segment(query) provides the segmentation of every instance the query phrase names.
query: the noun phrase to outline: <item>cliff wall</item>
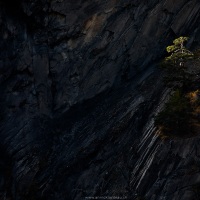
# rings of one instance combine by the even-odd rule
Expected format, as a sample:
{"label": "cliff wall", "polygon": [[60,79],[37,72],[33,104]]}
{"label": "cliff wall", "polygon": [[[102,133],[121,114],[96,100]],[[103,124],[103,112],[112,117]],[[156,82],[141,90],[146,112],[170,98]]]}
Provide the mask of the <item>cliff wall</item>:
{"label": "cliff wall", "polygon": [[119,196],[126,195],[129,199],[143,198],[148,199],[185,200],[198,199],[199,191],[199,170],[198,137],[187,139],[161,141],[156,134],[153,122],[153,117],[162,106],[167,96],[167,91],[162,84],[162,74],[156,65],[163,56],[166,46],[176,37],[183,35],[190,36],[189,46],[198,47],[200,40],[199,34],[200,2],[196,0],[184,0],[180,1],[166,0],[97,0],[91,1],[73,0],[31,1],[23,0],[13,1],[9,0],[5,1],[0,0],[0,48],[0,88],[1,94],[0,98],[1,106],[0,110],[1,150],[0,158],[1,196],[6,200],[11,199],[18,200],[45,199],[54,200],[83,199],[88,196]]}

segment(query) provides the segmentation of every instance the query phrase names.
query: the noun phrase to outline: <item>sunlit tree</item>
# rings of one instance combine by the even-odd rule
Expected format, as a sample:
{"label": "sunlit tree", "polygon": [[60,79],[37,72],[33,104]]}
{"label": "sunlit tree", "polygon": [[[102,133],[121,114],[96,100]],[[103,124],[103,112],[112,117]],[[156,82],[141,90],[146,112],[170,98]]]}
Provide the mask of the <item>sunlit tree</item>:
{"label": "sunlit tree", "polygon": [[169,100],[165,105],[164,109],[157,115],[155,121],[157,126],[160,127],[161,132],[166,135],[184,135],[193,132],[192,120],[194,120],[193,116],[194,110],[193,106],[190,101],[187,94],[191,89],[191,85],[194,75],[189,71],[190,65],[189,60],[194,59],[194,54],[185,47],[185,43],[188,41],[188,37],[179,37],[173,41],[173,44],[167,47],[166,50],[169,54],[162,63],[162,65],[166,71],[166,75],[165,79],[167,86],[172,87],[173,91]]}
{"label": "sunlit tree", "polygon": [[168,46],[166,49],[166,50],[170,55],[165,58],[162,64],[164,67],[167,73],[166,80],[167,85],[170,87],[176,87],[181,88],[179,87],[185,88],[188,83],[188,82],[191,78],[191,74],[189,73],[188,72],[186,65],[185,65],[188,60],[193,59],[194,56],[192,52],[188,50],[185,46],[185,44],[188,40],[188,37],[179,37],[173,41],[173,45]]}

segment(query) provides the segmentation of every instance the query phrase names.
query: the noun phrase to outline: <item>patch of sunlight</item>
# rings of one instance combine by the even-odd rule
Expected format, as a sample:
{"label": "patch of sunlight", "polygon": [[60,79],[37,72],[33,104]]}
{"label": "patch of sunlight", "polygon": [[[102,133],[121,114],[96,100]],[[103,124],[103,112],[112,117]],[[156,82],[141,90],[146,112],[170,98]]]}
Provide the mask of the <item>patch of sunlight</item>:
{"label": "patch of sunlight", "polygon": [[200,91],[198,90],[194,91],[193,91],[187,94],[187,97],[191,100],[189,101],[193,104],[197,102],[197,100],[199,100],[200,95]]}

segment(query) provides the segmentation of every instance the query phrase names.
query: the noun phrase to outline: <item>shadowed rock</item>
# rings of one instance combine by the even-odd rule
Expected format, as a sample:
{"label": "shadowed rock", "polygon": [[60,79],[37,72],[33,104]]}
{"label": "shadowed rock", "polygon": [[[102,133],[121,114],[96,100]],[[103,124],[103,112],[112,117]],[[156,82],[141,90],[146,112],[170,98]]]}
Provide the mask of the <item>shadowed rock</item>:
{"label": "shadowed rock", "polygon": [[38,200],[47,199],[51,200],[82,199],[86,197],[125,196],[129,199],[137,199],[142,198],[150,200],[160,199],[173,200],[189,200],[199,198],[199,137],[162,141],[158,137],[153,122],[153,117],[162,107],[166,99],[168,92],[162,84],[162,74],[155,64],[162,58],[166,46],[174,37],[182,35],[190,36],[190,44],[199,47],[199,16],[200,4],[198,0],[184,1],[161,0],[119,1],[114,0],[104,1],[96,0],[92,2],[79,0],[41,1],[10,0],[0,2],[0,89],[1,93],[0,126],[2,157],[0,154],[0,194],[2,199],[27,200]]}

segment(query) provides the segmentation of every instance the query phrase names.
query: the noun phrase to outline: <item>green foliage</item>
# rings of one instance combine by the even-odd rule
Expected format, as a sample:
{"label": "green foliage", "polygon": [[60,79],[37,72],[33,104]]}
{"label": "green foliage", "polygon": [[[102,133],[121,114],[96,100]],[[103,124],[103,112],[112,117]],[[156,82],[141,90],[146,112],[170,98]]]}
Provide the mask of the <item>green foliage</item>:
{"label": "green foliage", "polygon": [[185,48],[181,49],[182,50],[178,49],[177,50],[177,51],[173,53],[169,56],[165,58],[164,62],[166,65],[170,65],[174,67],[182,66],[184,66],[180,64],[183,63],[184,63],[194,58],[194,54],[190,52],[190,51]]}
{"label": "green foliage", "polygon": [[170,56],[165,58],[165,61],[170,63],[165,63],[168,64],[172,64],[173,62],[173,66],[175,63],[175,65],[179,64],[179,62],[187,61],[188,59],[192,59],[193,57],[193,53],[188,50],[184,45],[184,43],[190,38],[186,37],[180,37],[178,38],[173,41],[173,45],[167,47],[166,50],[168,53],[172,53],[171,54]]}
{"label": "green foliage", "polygon": [[179,37],[173,41],[173,45],[168,46],[166,49],[167,52],[171,54],[170,55],[164,59],[164,60],[161,64],[161,66],[165,69],[167,76],[166,74],[165,81],[167,86],[171,87],[175,86],[175,88],[187,87],[186,86],[186,85],[190,80],[192,77],[187,68],[185,65],[186,62],[194,58],[194,54],[187,49],[186,48],[184,45],[184,44],[188,39],[188,37]]}
{"label": "green foliage", "polygon": [[173,41],[173,45],[167,47],[166,50],[169,53],[171,53],[171,55],[165,58],[166,65],[167,64],[171,64],[176,65],[181,63],[179,62],[182,62],[189,59],[193,58],[193,53],[186,49],[186,46],[185,48],[184,43],[190,38],[186,37],[180,37],[178,38]]}
{"label": "green foliage", "polygon": [[184,43],[184,42],[188,41],[189,37],[184,37],[182,36],[178,38],[173,41],[174,46],[175,45],[178,46]]}
{"label": "green foliage", "polygon": [[155,123],[157,125],[161,128],[163,133],[167,135],[174,134],[179,135],[188,133],[190,130],[190,122],[189,124],[191,117],[192,109],[190,105],[189,99],[183,95],[181,91],[177,89],[166,104],[164,110],[159,113],[156,118]]}
{"label": "green foliage", "polygon": [[173,41],[173,45],[167,47],[166,49],[168,53],[172,53],[177,51],[178,50],[184,47],[183,44],[184,46],[184,42],[185,42],[190,38],[186,37],[182,37],[182,36],[178,38]]}
{"label": "green foliage", "polygon": [[166,48],[166,50],[169,54],[170,53],[175,51],[179,48],[177,46],[173,45],[169,46]]}
{"label": "green foliage", "polygon": [[[173,135],[177,136],[184,135],[190,135],[196,132],[194,130],[199,130],[200,108],[199,87],[196,86],[199,81],[198,74],[200,72],[198,68],[199,64],[200,50],[196,51],[194,54],[187,49],[184,44],[188,39],[188,37],[179,37],[173,41],[173,45],[167,46],[166,51],[171,54],[162,61],[162,66],[165,70],[166,76],[164,80],[167,86],[174,89],[172,90],[175,91],[166,104],[163,110],[157,115],[155,120],[155,124],[160,128],[162,136]],[[193,65],[190,64],[193,63]]]}

